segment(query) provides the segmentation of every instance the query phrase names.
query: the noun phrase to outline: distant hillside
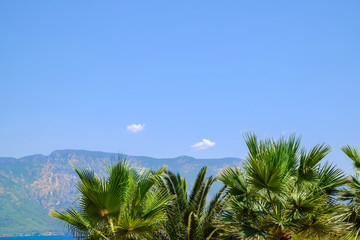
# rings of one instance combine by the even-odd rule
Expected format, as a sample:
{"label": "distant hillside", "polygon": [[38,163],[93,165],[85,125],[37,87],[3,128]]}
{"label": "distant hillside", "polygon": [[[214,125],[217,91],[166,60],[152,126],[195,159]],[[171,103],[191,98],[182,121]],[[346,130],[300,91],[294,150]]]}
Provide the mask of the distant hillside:
{"label": "distant hillside", "polygon": [[[99,174],[104,174],[106,171],[104,166],[104,162],[108,163],[117,161],[118,154],[91,151],[77,150],[59,150],[52,152],[49,156],[39,155],[33,155],[17,159],[13,158],[0,158],[0,236],[11,235],[17,235],[60,234],[64,232],[64,226],[58,221],[48,216],[49,209],[61,209],[66,207],[74,202],[77,192],[75,185],[77,178],[69,162],[71,162],[78,167],[91,167]],[[188,180],[190,186],[200,168],[204,166],[208,166],[209,175],[216,175],[220,169],[230,165],[231,166],[238,165],[241,160],[237,158],[205,159],[198,159],[187,156],[182,156],[175,158],[162,158],[160,159],[142,156],[126,157],[140,167],[152,168],[156,169],[164,165],[173,172],[178,172]]]}

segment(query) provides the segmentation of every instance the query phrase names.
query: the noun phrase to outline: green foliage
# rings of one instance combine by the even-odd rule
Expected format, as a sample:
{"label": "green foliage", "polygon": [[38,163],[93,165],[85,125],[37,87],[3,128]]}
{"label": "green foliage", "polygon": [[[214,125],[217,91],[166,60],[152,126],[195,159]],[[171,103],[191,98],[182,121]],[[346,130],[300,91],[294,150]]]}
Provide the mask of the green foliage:
{"label": "green foliage", "polygon": [[127,162],[120,160],[115,165],[107,166],[109,176],[100,178],[90,169],[80,169],[74,168],[80,180],[76,185],[80,193],[79,208],[69,208],[64,211],[54,211],[49,214],[64,221],[68,224],[69,231],[75,236],[85,239],[132,239],[154,239],[154,234],[160,229],[160,224],[166,217],[165,213],[166,205],[172,200],[173,196],[169,195],[167,191],[158,189],[157,184],[160,182],[165,169],[162,168],[155,172],[148,170],[137,171],[134,167]]}
{"label": "green foliage", "polygon": [[167,190],[170,194],[175,196],[175,198],[171,205],[167,206],[167,215],[168,221],[164,222],[163,228],[166,233],[163,239],[178,240],[187,240],[191,239],[204,240],[217,239],[221,230],[220,226],[218,221],[225,206],[226,200],[223,195],[224,189],[221,189],[219,193],[215,195],[211,202],[207,205],[208,194],[211,187],[215,180],[213,177],[206,178],[207,167],[203,167],[199,172],[189,195],[188,197],[185,178],[181,178],[179,174],[176,175],[171,172],[167,172],[167,175],[164,179],[163,188]]}
{"label": "green foliage", "polygon": [[[25,234],[38,234],[44,232],[53,232],[57,233],[62,232],[62,228],[56,224],[55,219],[47,219],[43,217],[48,215],[48,211],[40,206],[37,202],[25,194],[21,194],[22,186],[18,183],[16,183],[5,177],[0,175],[0,182],[6,186],[0,196],[0,235],[5,235],[10,233]],[[30,214],[24,215],[25,212]]]}
{"label": "green foliage", "polygon": [[[17,200],[10,194],[3,194],[0,200],[0,235],[5,235],[10,233],[25,234],[30,234],[34,235],[46,232],[62,233],[62,227],[57,225],[56,221],[53,219],[49,220],[43,217],[48,215],[48,211],[44,209],[36,202],[30,199],[21,199]],[[24,216],[23,212],[31,213],[27,216]]]}
{"label": "green foliage", "polygon": [[347,228],[347,234],[345,235],[345,239],[360,239],[360,174],[359,176],[360,170],[360,152],[354,147],[348,145],[341,148],[342,150],[353,162],[356,174],[348,177],[347,184],[347,188],[341,191],[340,195],[340,199],[344,201],[348,202],[345,209],[342,214],[342,220],[348,223]]}
{"label": "green foliage", "polygon": [[[75,186],[79,193],[75,203],[63,211],[52,210],[50,215],[64,221],[73,235],[81,239],[110,239],[128,240],[145,239],[175,240],[256,239],[296,239],[360,239],[360,151],[352,146],[345,146],[341,149],[354,163],[355,175],[346,177],[340,169],[323,160],[332,149],[327,145],[319,144],[308,150],[301,148],[301,139],[292,134],[287,138],[258,140],[255,134],[245,134],[245,139],[249,152],[241,167],[225,168],[215,177],[207,176],[208,168],[204,167],[192,177],[194,181],[186,182],[184,177],[190,174],[175,174],[161,167],[156,171],[137,168],[125,160],[120,160],[115,164],[105,165],[100,169],[98,164],[89,169],[72,167],[79,179]],[[47,203],[43,199],[61,197],[61,192],[52,192],[34,200],[33,193],[21,183],[29,181],[41,190],[42,182],[32,173],[43,174],[42,166],[49,161],[43,156],[36,156],[34,166],[23,159],[23,168],[16,169],[14,163],[6,165],[0,172],[0,234],[15,232],[35,235],[48,231],[57,232],[61,230],[53,219],[49,220],[43,217],[48,213],[40,203]],[[215,194],[213,190],[217,180],[226,185]],[[16,178],[9,174],[14,167],[21,178]],[[44,181],[52,181],[54,175],[50,170]],[[32,215],[23,215],[24,211]],[[68,180],[73,178],[68,174]],[[188,192],[188,185],[192,188]],[[93,169],[97,170],[98,176]]]}
{"label": "green foliage", "polygon": [[287,139],[283,137],[276,141],[272,139],[258,140],[255,134],[245,134],[245,141],[249,149],[249,153],[242,169],[236,167],[225,169],[219,176],[220,181],[227,185],[230,198],[229,204],[224,216],[224,221],[227,226],[225,235],[230,239],[289,239],[296,235],[304,238],[309,237],[324,238],[329,237],[336,238],[340,233],[344,225],[338,215],[343,206],[335,198],[338,188],[344,184],[345,180],[343,172],[334,166],[327,163],[320,165],[321,160],[330,152],[330,147],[323,144],[317,145],[309,151],[300,148],[300,139],[292,135]]}

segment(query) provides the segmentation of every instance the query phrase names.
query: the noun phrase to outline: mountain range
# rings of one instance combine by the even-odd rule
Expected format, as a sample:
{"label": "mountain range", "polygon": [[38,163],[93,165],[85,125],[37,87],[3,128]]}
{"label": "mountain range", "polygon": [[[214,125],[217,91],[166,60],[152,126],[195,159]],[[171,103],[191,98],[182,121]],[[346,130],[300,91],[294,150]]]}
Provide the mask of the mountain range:
{"label": "mountain range", "polygon": [[[208,175],[216,175],[223,167],[230,166],[239,165],[241,158],[198,159],[187,156],[182,156],[174,158],[154,158],[142,156],[120,156],[117,154],[94,151],[76,150],[55,150],[49,156],[41,155],[33,155],[20,158],[16,158],[0,157],[0,236],[43,235],[54,235],[67,233],[62,223],[48,215],[49,211],[53,209],[63,209],[74,203],[78,193],[75,185],[78,179],[73,168],[70,163],[79,168],[93,168],[98,175],[106,174],[106,168],[104,163],[108,164],[112,162],[116,162],[118,158],[126,158],[137,166],[141,167],[157,169],[165,165],[169,171],[180,174],[187,179],[190,191],[192,183],[201,167],[208,166]],[[213,195],[221,184],[217,182],[212,191]]]}

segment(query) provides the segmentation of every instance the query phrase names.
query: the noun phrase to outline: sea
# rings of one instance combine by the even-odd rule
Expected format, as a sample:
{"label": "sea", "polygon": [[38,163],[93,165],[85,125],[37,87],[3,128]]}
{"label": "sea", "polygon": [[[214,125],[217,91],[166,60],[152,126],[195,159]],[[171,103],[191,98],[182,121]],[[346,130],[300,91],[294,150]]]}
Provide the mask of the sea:
{"label": "sea", "polygon": [[74,238],[70,236],[23,236],[19,237],[0,237],[0,240],[73,240]]}

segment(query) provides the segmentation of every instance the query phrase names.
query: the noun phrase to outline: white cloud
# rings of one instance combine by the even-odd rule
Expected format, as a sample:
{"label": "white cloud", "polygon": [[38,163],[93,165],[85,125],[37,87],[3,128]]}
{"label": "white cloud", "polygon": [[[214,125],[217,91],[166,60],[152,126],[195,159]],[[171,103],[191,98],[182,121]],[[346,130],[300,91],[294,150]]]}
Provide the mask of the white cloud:
{"label": "white cloud", "polygon": [[139,132],[144,130],[145,126],[145,124],[132,124],[127,126],[126,127],[127,131],[133,132],[134,133]]}
{"label": "white cloud", "polygon": [[215,146],[216,143],[204,138],[201,142],[196,143],[191,146],[193,148],[197,150],[202,150]]}

